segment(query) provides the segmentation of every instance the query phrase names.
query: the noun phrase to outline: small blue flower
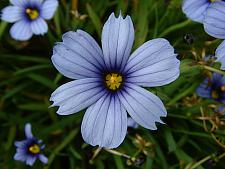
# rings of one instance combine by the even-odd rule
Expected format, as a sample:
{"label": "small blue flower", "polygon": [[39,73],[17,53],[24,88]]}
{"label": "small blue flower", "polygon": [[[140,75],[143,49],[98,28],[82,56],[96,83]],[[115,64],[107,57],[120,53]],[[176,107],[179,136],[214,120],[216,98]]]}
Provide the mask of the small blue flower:
{"label": "small blue flower", "polygon": [[225,105],[221,105],[217,107],[216,112],[221,114],[224,115],[225,115]]}
{"label": "small blue flower", "polygon": [[203,83],[201,83],[199,87],[198,87],[196,91],[198,95],[205,98],[209,98],[217,101],[223,103],[225,103],[225,76],[222,75],[217,73],[213,73],[212,76],[212,78],[206,78]]}
{"label": "small blue flower", "polygon": [[127,112],[137,123],[146,128],[156,130],[155,122],[163,123],[159,117],[168,115],[162,102],[158,97],[144,89],[140,86],[150,87],[166,85],[177,79],[180,73],[179,67],[180,63],[175,54],[174,49],[166,39],[160,38],[148,41],[136,50],[130,55],[134,40],[134,29],[132,21],[130,17],[123,18],[121,13],[117,19],[113,12],[103,27],[102,36],[102,50],[94,39],[87,33],[81,30],[74,32],[68,32],[63,35],[63,42],[58,43],[53,50],[52,61],[54,65],[63,75],[72,79],[77,79],[61,86],[52,93],[50,100],[54,102],[52,106],[59,106],[57,113],[60,115],[69,115],[80,111],[87,108],[86,112],[83,118],[81,129],[82,136],[86,142],[94,146],[99,145],[100,147],[113,148],[117,147],[121,144],[125,137],[127,129]]}
{"label": "small blue flower", "polygon": [[185,13],[187,17],[194,21],[198,22],[203,23],[205,12],[206,14],[206,11],[212,2],[216,0],[183,0],[183,2],[182,9],[184,13]]}
{"label": "small blue flower", "polygon": [[4,8],[5,9],[2,9],[1,19],[7,22],[14,23],[10,30],[11,35],[14,39],[24,41],[22,40],[27,40],[31,38],[33,34],[37,35],[41,35],[45,34],[48,30],[48,26],[45,20],[46,19],[51,19],[53,16],[55,12],[58,5],[58,0],[10,0],[10,1],[12,5]]}
{"label": "small blue flower", "polygon": [[16,154],[14,156],[14,160],[22,161],[28,165],[32,166],[36,160],[37,159],[39,159],[42,163],[47,164],[48,160],[47,157],[42,154],[41,154],[44,149],[44,147],[46,146],[42,145],[42,141],[33,136],[31,129],[31,126],[28,122],[25,126],[25,131],[26,139],[21,141],[15,141],[15,143],[14,143],[17,148],[16,150]]}
{"label": "small blue flower", "polygon": [[215,61],[221,62],[221,69],[224,70],[225,70],[225,41],[223,41],[218,47],[216,50],[216,56],[217,60]]}
{"label": "small blue flower", "polygon": [[223,39],[225,39],[225,11],[225,2],[223,1],[217,1],[213,3],[212,3],[207,10],[206,15],[205,13],[205,18],[203,22],[205,31],[210,35],[216,38]]}

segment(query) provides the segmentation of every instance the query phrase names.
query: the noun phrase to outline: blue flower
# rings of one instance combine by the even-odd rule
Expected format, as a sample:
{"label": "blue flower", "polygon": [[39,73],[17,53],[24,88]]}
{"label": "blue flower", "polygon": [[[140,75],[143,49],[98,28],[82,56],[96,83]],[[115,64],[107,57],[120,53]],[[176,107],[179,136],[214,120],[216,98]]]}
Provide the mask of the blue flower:
{"label": "blue flower", "polygon": [[45,34],[48,30],[48,26],[45,20],[46,19],[51,19],[53,16],[55,12],[58,5],[58,0],[10,0],[10,1],[12,5],[4,8],[2,11],[1,19],[7,22],[14,23],[10,30],[10,34],[14,39],[24,41],[22,40],[27,40],[31,38],[33,34],[37,35],[41,35]]}
{"label": "blue flower", "polygon": [[221,62],[221,69],[224,70],[225,70],[225,41],[223,41],[218,47],[216,50],[216,56],[217,60],[215,61]]}
{"label": "blue flower", "polygon": [[221,114],[224,115],[225,115],[225,105],[221,105],[217,107],[216,112]]}
{"label": "blue flower", "polygon": [[206,78],[203,83],[201,83],[199,87],[198,87],[196,91],[198,95],[204,98],[209,98],[222,103],[225,103],[225,76],[222,75],[217,73],[213,73],[211,78]]}
{"label": "blue flower", "polygon": [[205,12],[206,14],[206,11],[212,2],[216,0],[184,0],[183,2],[182,9],[184,13],[185,13],[187,17],[194,21],[198,22],[203,23]]}
{"label": "blue flower", "polygon": [[162,122],[160,116],[166,116],[167,112],[162,102],[158,97],[139,86],[152,87],[166,85],[178,78],[180,72],[179,68],[180,62],[177,58],[173,48],[167,40],[162,38],[151,40],[145,43],[130,55],[134,39],[134,27],[131,19],[128,15],[125,19],[120,14],[117,19],[113,12],[103,27],[102,36],[102,50],[93,38],[87,33],[81,30],[74,32],[68,32],[63,35],[63,42],[57,43],[53,50],[52,62],[57,69],[65,76],[72,79],[78,79],[65,84],[61,86],[52,93],[50,100],[54,102],[52,106],[59,106],[57,113],[60,115],[69,115],[78,112],[83,109],[87,108],[86,112],[83,118],[81,129],[82,136],[86,142],[94,146],[99,145],[100,147],[113,148],[117,147],[121,144],[125,137],[127,129],[127,112],[137,123],[146,128],[156,130],[155,122]]}
{"label": "blue flower", "polygon": [[211,4],[207,10],[206,15],[205,13],[205,18],[203,22],[205,31],[210,35],[216,38],[223,39],[225,39],[225,11],[225,2],[223,1],[216,1],[216,2]]}
{"label": "blue flower", "polygon": [[28,165],[32,166],[36,160],[37,159],[39,159],[42,163],[46,164],[48,161],[47,157],[40,153],[44,150],[44,147],[46,146],[42,145],[42,141],[37,139],[38,138],[34,137],[31,131],[31,126],[28,122],[25,126],[25,131],[26,139],[21,141],[15,141],[15,143],[14,143],[17,148],[16,150],[16,154],[14,156],[14,160],[16,160],[24,162]]}

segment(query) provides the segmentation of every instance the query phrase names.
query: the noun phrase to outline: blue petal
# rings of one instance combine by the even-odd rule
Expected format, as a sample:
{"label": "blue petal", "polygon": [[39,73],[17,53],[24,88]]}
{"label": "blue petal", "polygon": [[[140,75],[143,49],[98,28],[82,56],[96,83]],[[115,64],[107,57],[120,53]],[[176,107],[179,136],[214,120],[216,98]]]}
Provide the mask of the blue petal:
{"label": "blue petal", "polygon": [[101,70],[104,66],[104,62],[101,50],[95,41],[86,33],[80,30],[76,31],[78,32],[69,32],[63,35],[63,42],[56,45],[53,50],[52,62],[59,72],[60,72],[65,76],[74,79],[78,79],[90,77],[98,77],[101,72]]}
{"label": "blue petal", "polygon": [[31,124],[29,123],[28,122],[25,126],[25,134],[27,138],[33,138],[33,135],[31,129]]}
{"label": "blue petal", "polygon": [[206,78],[203,83],[201,83],[199,87],[196,89],[196,93],[200,96],[204,98],[211,98],[211,86],[209,86],[209,80],[210,79]]}
{"label": "blue petal", "polygon": [[24,140],[22,141],[16,141],[15,140],[14,145],[19,148],[23,148],[26,147],[26,142],[28,141]]}
{"label": "blue petal", "polygon": [[30,27],[31,25],[31,31],[36,35],[42,35],[46,33],[47,33],[48,29],[48,26],[45,20],[40,17],[39,18],[31,22]]}
{"label": "blue petal", "polygon": [[218,47],[216,50],[216,56],[217,60],[215,61],[221,62],[221,69],[224,70],[225,70],[225,41],[223,41]]}
{"label": "blue petal", "polygon": [[105,96],[98,100],[98,102],[87,109],[82,122],[81,131],[83,137],[85,141],[93,146],[97,145],[101,147],[110,148],[115,148],[119,146],[121,144],[125,137],[127,128],[127,114],[124,108],[121,104],[118,98],[114,95],[110,96],[111,95],[105,95]]}
{"label": "blue petal", "polygon": [[217,1],[213,3],[212,3],[207,10],[204,21],[203,22],[205,31],[210,35],[216,38],[223,39],[225,39],[225,2],[221,1]]}
{"label": "blue petal", "polygon": [[53,16],[58,6],[58,0],[45,0],[43,4],[42,3],[41,12],[41,16],[45,19],[51,19]]}
{"label": "blue petal", "polygon": [[41,5],[43,1],[47,1],[45,0],[29,0],[29,2],[32,6],[32,4]]}
{"label": "blue petal", "polygon": [[16,6],[22,7],[27,4],[27,0],[10,0],[10,3]]}
{"label": "blue petal", "polygon": [[27,155],[24,153],[16,153],[13,158],[15,159],[13,160],[17,160],[20,161],[25,162],[27,158]]}
{"label": "blue petal", "polygon": [[26,154],[27,152],[27,146],[29,145],[24,146],[26,147],[18,147],[16,150],[17,153],[22,154]]}
{"label": "blue petal", "polygon": [[172,82],[176,79],[177,79],[180,73],[179,67],[180,65],[180,61],[176,58],[176,54],[174,53],[174,49],[169,43],[167,40],[161,38],[157,39],[151,40],[145,43],[134,52],[130,57],[125,69],[125,72],[127,72],[127,82],[134,83],[138,85],[150,87],[155,86],[160,86],[171,83]]}
{"label": "blue petal", "polygon": [[65,84],[56,89],[52,94],[50,100],[54,102],[52,106],[60,106],[57,112],[58,114],[63,115],[67,115],[75,113],[91,105],[104,95],[106,91],[103,89],[101,79],[95,78],[88,78],[86,79],[82,79],[73,81]]}
{"label": "blue petal", "polygon": [[29,40],[32,36],[33,34],[31,30],[30,25],[29,23],[23,20],[17,22],[11,27],[10,31],[10,35],[16,40],[24,41],[25,40]]}
{"label": "blue petal", "polygon": [[222,86],[223,75],[219,73],[213,73],[212,78],[212,82],[215,84],[219,84],[217,85]]}
{"label": "blue petal", "polygon": [[23,9],[19,7],[15,6],[9,6],[2,9],[1,19],[7,22],[8,22],[12,23],[22,19],[23,17]]}
{"label": "blue petal", "polygon": [[130,117],[128,117],[128,119],[127,126],[133,128],[138,128],[138,124]]}
{"label": "blue petal", "polygon": [[164,116],[164,118],[167,114],[166,110],[162,102],[158,97],[144,89],[138,86],[129,83],[125,85],[125,90],[119,93],[118,94],[120,100],[131,117],[139,124],[144,127],[149,129],[156,130],[155,122],[158,122],[163,123],[160,118],[160,116]]}
{"label": "blue petal", "polygon": [[40,161],[45,164],[49,163],[48,162],[48,158],[42,154],[40,154],[39,157]]}
{"label": "blue petal", "polygon": [[121,15],[121,13],[117,19],[114,14],[115,13],[112,13],[107,21],[104,26],[102,32],[102,47],[105,61],[107,66],[110,70],[117,69],[123,69],[129,57],[133,43],[134,39],[134,29],[132,21],[129,15],[124,20]]}
{"label": "blue petal", "polygon": [[183,2],[182,9],[184,13],[185,13],[187,17],[194,21],[202,23],[204,18],[204,16],[206,12],[206,11],[210,4],[209,0],[184,0]]}
{"label": "blue petal", "polygon": [[28,155],[30,156],[27,156],[26,164],[30,166],[34,166],[33,165],[37,158],[38,157],[34,156]]}

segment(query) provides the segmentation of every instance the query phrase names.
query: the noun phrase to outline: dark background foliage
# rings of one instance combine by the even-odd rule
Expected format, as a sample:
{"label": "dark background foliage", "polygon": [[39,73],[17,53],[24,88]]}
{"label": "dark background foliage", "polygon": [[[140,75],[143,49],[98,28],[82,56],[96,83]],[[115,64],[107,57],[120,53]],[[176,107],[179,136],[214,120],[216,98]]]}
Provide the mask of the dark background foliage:
{"label": "dark background foliage", "polygon": [[[218,72],[224,74],[219,68],[219,64],[212,65],[210,61],[204,62],[205,55],[213,55],[220,41],[212,38],[205,33],[202,25],[188,20],[182,12],[181,8],[182,0],[117,0],[113,1],[107,0],[60,0],[60,5],[53,19],[48,22],[50,31],[44,36],[35,36],[30,41],[20,42],[13,40],[8,33],[11,25],[1,21],[0,26],[0,123],[1,127],[0,140],[0,168],[7,169],[17,169],[29,168],[25,164],[12,160],[15,152],[14,141],[24,139],[24,125],[28,122],[32,123],[34,135],[43,140],[46,145],[45,154],[50,158],[47,167],[38,162],[31,168],[74,169],[124,169],[128,168],[155,169],[220,169],[225,168],[224,158],[225,154],[224,143],[225,134],[224,127],[224,116],[214,112],[213,108],[219,105],[215,101],[198,98],[195,92],[196,88],[210,72]],[[57,41],[61,41],[62,34],[70,30],[82,29],[90,33],[100,44],[101,38],[101,29],[111,12],[115,12],[118,16],[119,10],[125,15],[130,15],[133,21],[135,29],[135,41],[133,50],[146,41],[154,38],[163,37],[169,40],[176,50],[181,61],[181,77],[173,83],[164,87],[149,88],[150,91],[158,95],[163,101],[168,111],[168,117],[163,119],[166,125],[158,125],[158,131],[151,131],[140,127],[136,129],[129,129],[126,138],[119,148],[112,150],[101,150],[98,154],[98,149],[84,143],[80,133],[80,126],[84,111],[68,116],[57,116],[55,108],[47,108],[51,105],[49,98],[52,92],[59,86],[70,80],[60,75],[51,63],[52,48]],[[8,0],[0,0],[1,9],[9,4]]]}

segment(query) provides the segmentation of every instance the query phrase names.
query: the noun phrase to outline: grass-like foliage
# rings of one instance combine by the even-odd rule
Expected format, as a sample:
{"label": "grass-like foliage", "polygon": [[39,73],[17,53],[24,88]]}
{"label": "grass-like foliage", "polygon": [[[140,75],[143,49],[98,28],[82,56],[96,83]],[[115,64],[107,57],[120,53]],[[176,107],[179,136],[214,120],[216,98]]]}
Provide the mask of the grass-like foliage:
{"label": "grass-like foliage", "polygon": [[[188,20],[181,10],[182,0],[92,0],[59,0],[59,6],[53,18],[48,21],[48,33],[43,36],[34,36],[28,41],[17,41],[12,39],[9,33],[10,23],[0,21],[0,123],[1,127],[0,138],[0,169],[24,169],[29,167],[22,163],[13,159],[16,149],[14,141],[24,139],[24,125],[31,122],[33,134],[44,142],[45,146],[44,154],[48,157],[48,164],[44,165],[38,161],[31,168],[38,169],[117,169],[137,168],[144,169],[220,169],[225,168],[225,119],[224,112],[215,110],[222,104],[211,99],[201,98],[196,94],[196,90],[206,77],[211,77],[214,72],[225,75],[224,71],[220,70],[220,63],[213,62],[213,59],[205,59],[209,54],[213,56],[217,47],[222,41],[207,35],[201,24]],[[177,80],[166,86],[147,89],[162,99],[168,113],[167,117],[161,119],[167,124],[157,124],[157,130],[153,131],[141,127],[135,128],[129,128],[125,140],[118,148],[110,150],[90,146],[83,141],[80,130],[81,122],[85,111],[66,116],[60,116],[56,114],[56,108],[48,108],[52,104],[49,100],[51,94],[56,88],[70,80],[59,73],[54,67],[51,61],[52,50],[56,42],[62,41],[62,35],[66,32],[81,29],[93,36],[100,45],[102,26],[113,11],[118,16],[120,12],[124,15],[130,15],[133,21],[135,30],[135,39],[132,51],[148,40],[161,37],[166,38],[176,50],[177,57],[181,62],[180,68],[181,74]],[[9,4],[8,0],[0,0],[0,10]]]}

